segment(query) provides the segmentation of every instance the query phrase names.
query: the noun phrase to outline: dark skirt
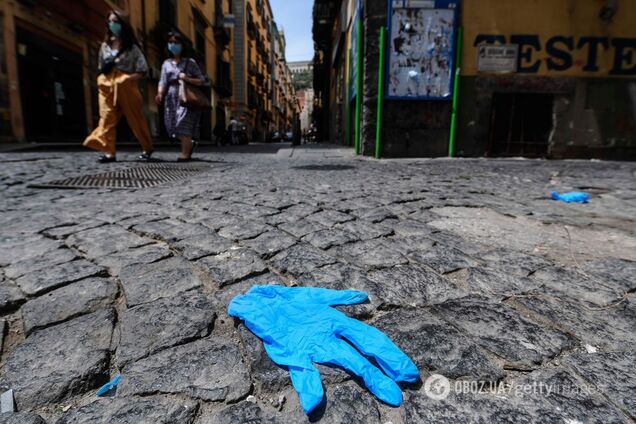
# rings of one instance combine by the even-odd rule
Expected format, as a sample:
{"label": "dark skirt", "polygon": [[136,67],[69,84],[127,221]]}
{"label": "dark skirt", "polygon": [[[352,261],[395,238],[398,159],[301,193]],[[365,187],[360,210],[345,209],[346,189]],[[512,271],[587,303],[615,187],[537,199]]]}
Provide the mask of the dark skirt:
{"label": "dark skirt", "polygon": [[178,98],[178,85],[170,85],[165,97],[164,106],[164,121],[167,132],[170,137],[188,137],[199,138],[200,132],[200,124],[201,112],[199,111],[186,108],[180,105]]}

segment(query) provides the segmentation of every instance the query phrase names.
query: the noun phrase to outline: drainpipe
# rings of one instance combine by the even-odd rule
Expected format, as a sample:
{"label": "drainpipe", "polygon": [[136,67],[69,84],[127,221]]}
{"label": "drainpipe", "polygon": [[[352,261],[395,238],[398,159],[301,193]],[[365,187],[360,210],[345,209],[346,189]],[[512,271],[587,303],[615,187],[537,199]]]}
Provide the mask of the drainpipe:
{"label": "drainpipe", "polygon": [[459,94],[460,77],[462,54],[462,45],[463,31],[462,27],[458,27],[457,32],[457,47],[455,68],[456,68],[453,87],[452,112],[448,151],[448,157],[455,157],[456,128],[457,126],[457,114]]}
{"label": "drainpipe", "polygon": [[380,29],[380,53],[378,77],[378,94],[377,111],[376,134],[375,158],[379,159],[381,155],[382,127],[383,115],[383,108],[384,86],[386,51],[386,29],[383,25]]}

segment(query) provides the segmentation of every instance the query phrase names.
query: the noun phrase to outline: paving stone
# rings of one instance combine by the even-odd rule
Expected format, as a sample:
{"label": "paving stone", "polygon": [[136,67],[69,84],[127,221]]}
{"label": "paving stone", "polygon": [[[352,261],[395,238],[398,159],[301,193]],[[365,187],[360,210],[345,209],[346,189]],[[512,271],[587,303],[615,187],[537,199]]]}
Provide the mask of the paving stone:
{"label": "paving stone", "polygon": [[386,237],[393,234],[393,229],[384,225],[375,223],[369,220],[354,220],[356,221],[351,221],[340,224],[335,227],[353,235],[360,240],[369,240],[381,237]]}
{"label": "paving stone", "polygon": [[529,296],[516,298],[515,302],[523,307],[518,310],[529,311],[537,315],[541,319],[567,333],[573,335],[580,340],[582,345],[587,345],[606,350],[623,350],[636,349],[636,314],[629,309],[635,307],[631,301],[621,303],[614,308],[602,309],[592,309],[575,301],[546,296]]}
{"label": "paving stone", "polygon": [[191,261],[196,260],[211,255],[217,255],[232,249],[233,243],[225,238],[213,232],[209,232],[184,239],[172,245],[172,248],[176,250],[187,259]]}
{"label": "paving stone", "polygon": [[541,291],[541,284],[536,280],[520,276],[510,273],[504,273],[500,271],[486,268],[477,268],[471,267],[454,273],[447,276],[453,281],[467,292],[479,294],[490,297],[505,297],[515,295],[535,293]]}
{"label": "paving stone", "polygon": [[120,252],[115,252],[95,259],[94,261],[99,265],[108,269],[111,275],[119,275],[123,269],[131,265],[140,264],[151,264],[168,258],[172,256],[172,252],[168,249],[160,245],[152,244],[145,246],[124,250]]}
{"label": "paving stone", "polygon": [[17,287],[15,283],[9,280],[4,279],[0,279],[0,313],[5,313],[10,311],[16,308],[20,305],[26,301],[26,297],[22,291]]}
{"label": "paving stone", "polygon": [[606,306],[617,302],[623,297],[625,292],[621,288],[611,284],[605,284],[605,280],[591,275],[582,273],[575,269],[560,267],[550,267],[537,270],[530,278],[545,287],[544,292],[557,296],[565,296],[597,306]]}
{"label": "paving stone", "polygon": [[491,423],[521,423],[528,424],[536,422],[536,417],[541,417],[541,422],[549,422],[554,423],[563,422],[558,412],[552,410],[551,405],[546,405],[544,409],[537,411],[522,407],[509,398],[497,395],[491,395],[467,393],[456,393],[452,390],[447,398],[442,400],[434,400],[425,394],[423,389],[418,392],[407,392],[403,405],[403,420],[407,423],[454,422]]}
{"label": "paving stone", "polygon": [[473,340],[483,348],[499,356],[506,362],[505,367],[511,367],[521,369],[533,369],[543,364],[573,346],[572,338],[561,332],[545,326],[541,326],[527,319],[508,306],[503,304],[479,299],[463,298],[465,299],[452,300],[433,307],[434,312],[452,326],[470,335]]}
{"label": "paving stone", "polygon": [[[214,206],[217,210],[208,212],[199,222],[203,225],[213,230],[217,231],[224,227],[241,224],[242,220],[240,218],[218,210],[218,206],[216,203]],[[233,208],[227,207],[231,210]]]}
{"label": "paving stone", "polygon": [[[63,246],[62,242],[49,239],[40,236],[20,237],[17,236],[13,237],[4,237],[0,238],[0,266],[7,266],[15,262],[24,261],[36,258],[45,254],[50,251],[58,249]],[[5,227],[3,231],[8,231]]]}
{"label": "paving stone", "polygon": [[16,280],[16,283],[22,291],[28,295],[38,295],[45,292],[79,280],[91,277],[105,276],[106,272],[104,268],[95,265],[83,259],[73,261],[54,266],[44,271],[36,271],[32,273],[26,274]]}
{"label": "paving stone", "polygon": [[199,224],[193,224],[185,223],[176,219],[167,219],[165,220],[149,222],[144,224],[136,225],[133,230],[147,237],[158,239],[171,243],[177,242],[186,238],[211,232],[210,230],[204,226]]}
{"label": "paving stone", "polygon": [[369,278],[377,284],[380,292],[379,297],[384,307],[395,306],[424,306],[443,302],[449,299],[464,297],[467,293],[450,280],[438,275],[431,271],[415,265],[406,265],[374,271],[368,274]]}
{"label": "paving stone", "polygon": [[[528,409],[534,409],[538,412],[545,408],[549,404],[551,410],[557,412],[561,422],[585,422],[602,424],[607,423],[623,423],[627,422],[624,415],[604,397],[602,393],[595,390],[585,381],[580,379],[561,367],[557,367],[533,372],[513,382],[516,389],[516,395],[522,404],[529,405]],[[636,386],[631,384],[632,391]],[[544,415],[540,413],[534,416]]]}
{"label": "paving stone", "polygon": [[249,247],[256,252],[263,258],[268,258],[283,250],[288,248],[297,243],[296,239],[279,230],[272,230],[264,233],[255,238],[248,240],[244,240],[243,244]]}
{"label": "paving stone", "polygon": [[318,249],[306,243],[300,243],[285,250],[272,258],[271,263],[274,268],[283,273],[294,275],[299,275],[336,262],[334,258],[330,256]]}
{"label": "paving stone", "polygon": [[349,244],[333,248],[328,252],[333,256],[341,258],[354,265],[369,269],[378,268],[385,268],[408,263],[408,259],[400,253],[392,241],[379,239],[381,240],[372,240]]}
{"label": "paving stone", "polygon": [[0,424],[46,424],[43,418],[38,415],[34,413],[28,412],[12,412],[0,414]]}
{"label": "paving stone", "polygon": [[636,353],[632,347],[628,352],[608,352],[593,354],[577,354],[566,358],[562,361],[569,366],[611,400],[617,406],[628,414],[632,420],[636,419],[636,399],[633,395],[636,391]]}
{"label": "paving stone", "polygon": [[77,256],[74,252],[66,248],[59,248],[44,253],[36,257],[12,263],[11,265],[5,268],[5,275],[9,278],[14,280],[26,274],[33,272],[46,270],[54,266],[75,260]]}
{"label": "paving stone", "polygon": [[479,255],[479,259],[484,262],[487,267],[498,270],[502,272],[518,276],[527,277],[540,269],[552,266],[552,263],[543,257],[529,255],[509,249],[494,249]]}
{"label": "paving stone", "polygon": [[138,247],[154,243],[152,239],[145,237],[141,237],[116,225],[108,225],[86,230],[73,234],[67,238],[66,242],[69,247],[73,247],[92,259],[131,248]]}
{"label": "paving stone", "polygon": [[[265,217],[264,220],[270,225],[278,225],[286,223],[291,223],[302,220],[304,218],[319,211],[318,207],[301,203],[298,203],[282,210],[280,213]],[[287,203],[295,202],[290,199]]]}
{"label": "paving stone", "polygon": [[345,213],[340,212],[333,210],[324,210],[306,217],[306,221],[318,223],[328,228],[332,228],[337,224],[353,220],[353,217]]}
{"label": "paving stone", "polygon": [[59,226],[53,227],[46,230],[41,233],[48,237],[60,239],[67,237],[72,234],[89,229],[96,228],[106,224],[106,222],[100,221],[92,221],[88,222],[83,222],[75,224]]}
{"label": "paving stone", "polygon": [[247,423],[272,424],[286,423],[289,422],[281,418],[282,414],[276,411],[267,410],[256,404],[251,402],[244,401],[242,402],[228,406],[221,410],[210,415],[201,417],[197,424],[224,424]]}
{"label": "paving stone", "polygon": [[216,314],[213,304],[202,294],[198,292],[189,292],[134,307],[126,310],[121,315],[120,343],[117,352],[117,363],[120,367],[158,352],[164,349],[189,342],[208,335],[211,331],[214,325]]}
{"label": "paving stone", "polygon": [[438,230],[425,224],[421,222],[413,220],[401,220],[394,223],[385,222],[386,225],[390,225],[393,229],[396,235],[403,237],[424,236],[428,236],[437,231]]}
{"label": "paving stone", "polygon": [[378,223],[388,219],[396,219],[397,217],[392,211],[384,207],[376,207],[372,208],[362,208],[351,211],[350,214],[357,217],[357,218],[367,220],[373,223]]}
{"label": "paving stone", "polygon": [[302,241],[310,244],[320,249],[326,250],[334,246],[338,246],[359,240],[360,239],[348,232],[337,229],[326,229],[311,233],[303,237]]}
{"label": "paving stone", "polygon": [[105,398],[97,400],[85,406],[71,410],[62,416],[56,423],[61,424],[171,424],[177,423],[182,424],[193,424],[198,408],[198,404],[190,400],[183,400],[160,396],[150,396],[152,397]]}
{"label": "paving stone", "polygon": [[214,281],[221,287],[238,282],[243,279],[261,274],[267,272],[267,267],[257,254],[250,250],[246,249],[236,249],[214,256],[205,257],[197,262],[198,265],[206,270]]}
{"label": "paving stone", "polygon": [[248,395],[251,387],[250,377],[238,349],[234,343],[225,343],[215,338],[198,341],[165,350],[128,366],[124,369],[125,377],[118,391],[118,395],[178,394],[207,401],[218,401],[234,402]]}
{"label": "paving stone", "polygon": [[417,251],[413,252],[408,255],[409,261],[428,266],[440,274],[445,274],[469,267],[475,267],[479,265],[479,262],[467,255],[457,249],[444,249],[435,248],[425,251]]}
{"label": "paving stone", "polygon": [[4,367],[0,383],[2,390],[13,388],[18,410],[29,410],[49,404],[56,403],[95,388],[107,380],[110,354],[109,350],[115,317],[114,311],[109,309],[80,317],[53,327],[35,332],[11,352]]}
{"label": "paving stone", "polygon": [[64,287],[50,292],[38,298],[29,301],[21,308],[24,330],[27,335],[39,328],[49,326],[79,315],[93,312],[111,305],[115,299],[118,289],[114,283],[105,279],[88,279],[76,282]]}
{"label": "paving stone", "polygon": [[122,283],[128,307],[150,302],[163,298],[172,296],[203,286],[202,282],[190,263],[186,259],[176,257],[149,264],[136,264],[128,266],[121,270],[119,277]]}
{"label": "paving stone", "polygon": [[311,233],[321,230],[325,229],[324,226],[316,222],[311,222],[303,219],[298,221],[293,221],[279,225],[278,228],[294,236],[294,237],[301,238]]}
{"label": "paving stone", "polygon": [[261,222],[249,221],[243,221],[243,222],[224,227],[219,230],[219,235],[230,240],[241,240],[252,239],[273,228]]}
{"label": "paving stone", "polygon": [[390,312],[370,324],[382,331],[401,349],[412,359],[421,371],[430,374],[440,374],[448,378],[465,378],[470,380],[495,382],[501,380],[505,375],[501,365],[464,334],[437,317],[428,309],[403,308]]}
{"label": "paving stone", "polygon": [[605,285],[618,288],[626,292],[634,291],[636,288],[636,262],[622,259],[612,258],[605,258],[585,263],[582,267],[582,271],[587,274],[596,276],[599,281]]}

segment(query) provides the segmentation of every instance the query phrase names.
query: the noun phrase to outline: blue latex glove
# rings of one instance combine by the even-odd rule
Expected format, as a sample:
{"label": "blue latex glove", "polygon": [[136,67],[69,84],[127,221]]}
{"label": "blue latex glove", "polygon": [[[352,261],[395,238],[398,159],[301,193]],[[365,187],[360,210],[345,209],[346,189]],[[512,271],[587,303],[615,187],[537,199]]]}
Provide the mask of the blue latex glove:
{"label": "blue latex glove", "polygon": [[121,376],[119,374],[115,376],[113,380],[107,383],[98,389],[96,395],[99,397],[106,395],[109,392],[117,387],[120,381]]}
{"label": "blue latex glove", "polygon": [[556,192],[551,192],[551,196],[553,200],[562,201],[568,203],[588,203],[589,197],[589,193],[579,192],[572,192],[560,194]]}
{"label": "blue latex glove", "polygon": [[[279,365],[288,367],[292,383],[298,393],[303,410],[308,414],[321,403],[324,395],[320,374],[312,363],[331,364],[344,368],[361,377],[371,392],[381,400],[390,405],[399,406],[402,400],[402,393],[396,381],[414,382],[419,379],[419,372],[415,364],[380,331],[350,317],[329,306],[356,304],[367,300],[367,294],[359,291],[340,291],[318,288],[270,286],[253,286],[246,295],[235,296],[228,308],[229,315],[242,319],[250,330],[263,341],[265,349],[272,360]],[[382,371],[372,364],[365,356],[374,358]]]}

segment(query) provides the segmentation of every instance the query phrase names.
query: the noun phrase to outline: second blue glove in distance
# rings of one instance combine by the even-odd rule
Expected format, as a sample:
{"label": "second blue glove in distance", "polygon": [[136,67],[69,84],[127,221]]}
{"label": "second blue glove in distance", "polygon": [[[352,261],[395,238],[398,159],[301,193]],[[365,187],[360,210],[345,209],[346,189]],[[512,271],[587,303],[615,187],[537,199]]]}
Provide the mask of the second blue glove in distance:
{"label": "second blue glove in distance", "polygon": [[[384,334],[375,328],[349,317],[332,307],[336,305],[348,305],[364,302],[368,296],[365,292],[347,290],[341,291],[318,288],[272,286],[253,286],[247,294],[236,296],[228,306],[229,315],[242,319],[250,330],[261,339],[270,358],[278,365],[288,367],[292,383],[298,393],[303,410],[308,414],[321,403],[324,393],[320,375],[313,363],[332,364],[348,370],[362,378],[370,391],[381,400],[392,406],[399,406],[402,401],[402,392],[396,382],[415,382],[419,380],[419,372],[415,364]],[[381,370],[371,363],[366,357],[373,358]]]}

